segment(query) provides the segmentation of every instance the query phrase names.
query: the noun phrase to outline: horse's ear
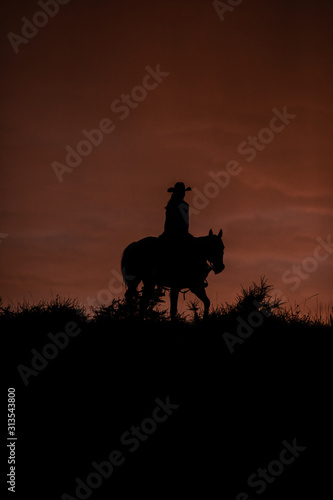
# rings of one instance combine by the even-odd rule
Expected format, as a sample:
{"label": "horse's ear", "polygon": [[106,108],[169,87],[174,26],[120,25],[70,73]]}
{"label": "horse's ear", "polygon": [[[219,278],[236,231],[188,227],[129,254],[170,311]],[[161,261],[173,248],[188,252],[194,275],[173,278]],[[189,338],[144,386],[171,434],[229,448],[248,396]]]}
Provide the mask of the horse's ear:
{"label": "horse's ear", "polygon": [[212,229],[210,229],[209,234],[210,237],[213,236],[213,232]]}
{"label": "horse's ear", "polygon": [[223,234],[223,232],[221,228],[218,234],[218,237],[221,238]]}

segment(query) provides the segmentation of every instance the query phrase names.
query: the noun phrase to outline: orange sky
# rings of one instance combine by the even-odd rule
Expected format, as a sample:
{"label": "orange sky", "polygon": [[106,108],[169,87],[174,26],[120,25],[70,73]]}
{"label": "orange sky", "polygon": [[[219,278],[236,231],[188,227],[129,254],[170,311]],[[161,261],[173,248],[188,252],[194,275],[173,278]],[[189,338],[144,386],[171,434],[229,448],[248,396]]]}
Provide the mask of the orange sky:
{"label": "orange sky", "polygon": [[[320,261],[313,257],[319,238],[326,241],[333,234],[332,173],[332,4],[328,1],[245,0],[220,20],[212,2],[203,0],[135,1],[71,0],[33,36],[15,50],[7,35],[11,32],[22,36],[23,16],[30,20],[41,8],[36,1],[12,1],[1,7],[2,57],[1,221],[0,232],[1,276],[0,295],[6,301],[50,299],[53,294],[76,297],[85,302],[104,295],[106,299],[123,294],[118,278],[121,254],[127,244],[148,235],[162,233],[169,186],[180,180],[193,188],[186,200],[195,208],[197,192],[203,193],[211,179],[210,172],[219,173],[233,160],[239,163],[241,170],[203,209],[191,217],[190,232],[197,237],[223,228],[225,248],[225,271],[217,276],[210,276],[207,292],[214,303],[233,300],[241,285],[247,286],[264,274],[294,305],[319,292],[318,301],[324,304],[332,302],[333,250],[321,249]],[[113,127],[72,172],[65,172],[59,181],[52,166],[54,162],[65,164],[68,146],[75,148],[85,138],[82,131],[96,129],[106,117]],[[148,68],[156,69],[158,65],[165,75],[156,86],[152,77],[145,80],[150,87],[145,96],[136,88],[139,104],[127,114],[115,111],[116,101],[142,84]],[[263,132],[270,124],[276,110],[282,113],[284,108],[295,117],[279,132]],[[244,152],[251,137],[259,134],[267,144],[260,142],[253,161]],[[301,265],[305,262],[309,272],[296,284],[293,266]],[[316,299],[309,299],[308,306],[315,306]],[[281,128],[281,120],[273,123]]]}

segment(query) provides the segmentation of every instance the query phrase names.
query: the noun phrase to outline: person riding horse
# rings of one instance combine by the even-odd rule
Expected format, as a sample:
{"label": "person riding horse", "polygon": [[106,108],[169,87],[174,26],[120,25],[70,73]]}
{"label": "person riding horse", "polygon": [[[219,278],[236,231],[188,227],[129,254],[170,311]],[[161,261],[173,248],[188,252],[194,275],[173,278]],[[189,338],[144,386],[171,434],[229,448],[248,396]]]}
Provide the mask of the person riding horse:
{"label": "person riding horse", "polygon": [[170,314],[173,320],[176,316],[178,295],[180,291],[187,288],[199,298],[204,303],[204,316],[208,316],[210,301],[206,294],[207,276],[212,269],[215,274],[222,272],[225,266],[223,262],[224,246],[222,239],[222,229],[216,236],[211,229],[208,236],[194,237],[189,232],[189,205],[184,200],[186,192],[192,190],[181,182],[177,182],[174,186],[167,190],[172,194],[166,208],[164,231],[159,237],[147,237],[129,244],[124,250],[121,261],[121,267],[124,280],[127,287],[125,298],[128,305],[132,307],[134,299],[138,293],[137,288],[141,281],[143,282],[141,310],[145,310],[155,286],[170,288]]}

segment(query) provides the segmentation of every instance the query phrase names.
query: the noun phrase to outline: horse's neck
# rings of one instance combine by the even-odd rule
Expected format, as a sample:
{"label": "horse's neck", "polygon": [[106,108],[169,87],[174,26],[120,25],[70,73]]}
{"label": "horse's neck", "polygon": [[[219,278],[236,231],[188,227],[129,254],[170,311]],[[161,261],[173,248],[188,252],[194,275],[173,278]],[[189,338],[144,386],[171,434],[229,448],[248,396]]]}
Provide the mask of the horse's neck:
{"label": "horse's neck", "polygon": [[202,255],[205,254],[207,246],[208,238],[207,236],[202,236],[204,237],[195,237],[195,245],[198,253]]}
{"label": "horse's neck", "polygon": [[200,237],[195,237],[195,239],[198,245],[201,246],[206,247],[209,237],[210,236],[204,236]]}

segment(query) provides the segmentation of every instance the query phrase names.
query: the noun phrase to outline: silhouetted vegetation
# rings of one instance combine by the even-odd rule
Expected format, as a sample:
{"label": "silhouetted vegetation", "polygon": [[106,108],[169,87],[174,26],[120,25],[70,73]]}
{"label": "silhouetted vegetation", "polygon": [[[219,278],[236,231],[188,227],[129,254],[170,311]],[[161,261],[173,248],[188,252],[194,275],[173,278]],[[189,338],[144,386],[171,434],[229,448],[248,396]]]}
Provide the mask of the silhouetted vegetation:
{"label": "silhouetted vegetation", "polygon": [[124,298],[114,299],[110,305],[103,305],[92,307],[88,309],[75,298],[62,298],[58,295],[49,302],[45,301],[32,305],[27,302],[18,303],[16,307],[10,305],[4,306],[0,297],[0,321],[4,324],[8,322],[22,323],[25,327],[34,326],[40,327],[47,324],[59,328],[69,321],[74,321],[81,325],[86,323],[106,326],[121,322],[124,327],[124,322],[149,322],[169,324],[174,328],[176,323],[177,329],[184,325],[194,327],[198,325],[203,321],[208,331],[210,326],[220,324],[224,329],[233,328],[238,317],[246,319],[252,312],[265,310],[269,315],[270,326],[307,327],[333,327],[333,314],[328,317],[316,316],[309,312],[303,314],[298,306],[294,308],[283,303],[271,295],[272,285],[268,285],[266,278],[261,278],[259,284],[253,283],[246,288],[242,287],[240,292],[235,298],[234,302],[222,304],[212,309],[207,319],[203,320],[203,314],[198,300],[187,302],[187,312],[177,315],[177,322],[171,323],[168,308],[168,299],[164,301],[166,293],[163,288],[156,288],[144,312],[141,307],[141,294],[140,292],[129,308]]}
{"label": "silhouetted vegetation", "polygon": [[86,321],[87,317],[84,306],[79,305],[78,299],[66,298],[62,298],[58,295],[50,301],[41,301],[36,304],[29,304],[28,302],[20,303],[15,306],[8,305],[4,306],[0,297],[0,324],[4,326],[8,325],[13,327],[23,329],[26,331],[42,331],[46,329],[45,334],[52,327],[53,329],[62,328],[68,321],[74,321],[80,324]]}

